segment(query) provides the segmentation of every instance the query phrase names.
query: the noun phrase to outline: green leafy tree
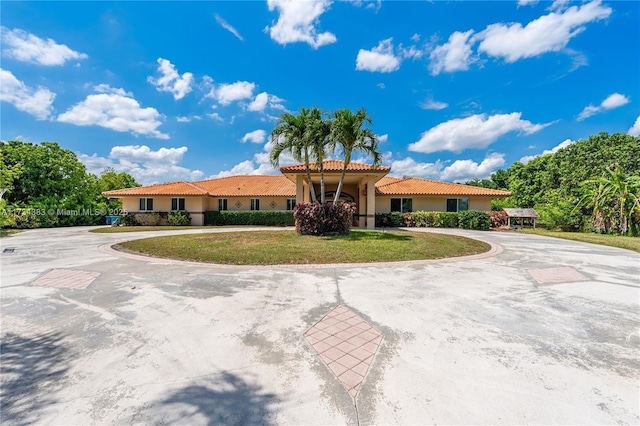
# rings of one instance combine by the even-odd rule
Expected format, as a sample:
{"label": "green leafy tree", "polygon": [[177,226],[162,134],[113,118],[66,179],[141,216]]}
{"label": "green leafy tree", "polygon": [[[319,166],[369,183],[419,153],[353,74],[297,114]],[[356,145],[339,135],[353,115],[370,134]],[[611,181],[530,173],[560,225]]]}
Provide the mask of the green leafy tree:
{"label": "green leafy tree", "polygon": [[342,153],[344,164],[335,197],[333,202],[336,204],[340,197],[348,165],[350,164],[353,153],[357,152],[361,152],[372,157],[374,165],[380,165],[383,156],[379,150],[377,138],[373,131],[365,127],[372,124],[372,120],[366,110],[361,108],[354,113],[347,108],[336,110],[333,114],[332,129],[331,136],[332,146],[339,147]]}
{"label": "green leafy tree", "polygon": [[106,199],[102,196],[102,192],[120,189],[142,186],[136,182],[135,178],[126,172],[117,173],[115,169],[108,167],[110,168],[105,168],[99,177],[95,176],[95,191],[97,200],[96,201],[108,210],[118,210],[122,208],[122,199]]}

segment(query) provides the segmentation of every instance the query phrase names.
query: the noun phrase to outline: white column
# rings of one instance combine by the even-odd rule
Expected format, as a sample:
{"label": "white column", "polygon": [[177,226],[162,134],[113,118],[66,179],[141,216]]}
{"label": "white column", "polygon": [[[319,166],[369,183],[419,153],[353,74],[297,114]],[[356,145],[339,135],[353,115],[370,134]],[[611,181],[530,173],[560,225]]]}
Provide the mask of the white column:
{"label": "white column", "polygon": [[367,212],[366,210],[367,218],[367,229],[375,229],[375,177],[369,177],[367,185]]}
{"label": "white column", "polygon": [[360,216],[359,219],[359,227],[364,229],[366,225],[366,218],[365,216],[367,211],[366,207],[367,201],[367,196],[364,195],[365,186],[367,183],[367,178],[362,178],[359,183],[359,195],[358,206],[359,210],[358,212]]}
{"label": "white column", "polygon": [[305,195],[304,192],[304,181],[303,176],[299,175],[296,175],[296,203],[298,204],[304,202]]}

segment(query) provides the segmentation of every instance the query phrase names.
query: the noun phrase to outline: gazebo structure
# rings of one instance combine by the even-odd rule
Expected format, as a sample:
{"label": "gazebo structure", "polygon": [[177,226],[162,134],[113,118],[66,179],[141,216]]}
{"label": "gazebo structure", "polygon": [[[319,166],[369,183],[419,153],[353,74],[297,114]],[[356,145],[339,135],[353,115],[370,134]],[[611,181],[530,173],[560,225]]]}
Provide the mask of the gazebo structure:
{"label": "gazebo structure", "polygon": [[535,230],[536,224],[536,219],[539,218],[539,214],[535,210],[531,208],[503,208],[508,217],[508,227],[511,228],[511,224],[512,218],[518,220],[520,227],[522,227],[527,223],[531,224]]}

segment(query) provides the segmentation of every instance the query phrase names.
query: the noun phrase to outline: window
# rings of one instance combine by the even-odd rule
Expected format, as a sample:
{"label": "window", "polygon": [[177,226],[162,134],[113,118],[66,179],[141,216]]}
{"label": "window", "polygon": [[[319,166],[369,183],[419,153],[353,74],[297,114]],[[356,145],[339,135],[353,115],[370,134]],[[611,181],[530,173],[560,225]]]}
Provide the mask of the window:
{"label": "window", "polygon": [[228,210],[227,203],[227,199],[221,198],[219,199],[218,200],[218,210],[220,211],[224,211]]}
{"label": "window", "polygon": [[142,211],[153,211],[153,198],[140,198],[139,201],[139,210]]}
{"label": "window", "polygon": [[455,212],[464,211],[469,209],[469,199],[467,198],[462,198],[458,199],[447,199],[447,212]]}
{"label": "window", "polygon": [[171,203],[171,210],[174,211],[178,210],[182,211],[186,210],[185,205],[185,198],[172,198]]}
{"label": "window", "polygon": [[293,210],[293,209],[296,204],[296,200],[295,198],[293,199],[287,199],[287,210]]}
{"label": "window", "polygon": [[412,212],[412,198],[391,198],[391,212]]}
{"label": "window", "polygon": [[260,210],[260,199],[251,199],[250,210]]}

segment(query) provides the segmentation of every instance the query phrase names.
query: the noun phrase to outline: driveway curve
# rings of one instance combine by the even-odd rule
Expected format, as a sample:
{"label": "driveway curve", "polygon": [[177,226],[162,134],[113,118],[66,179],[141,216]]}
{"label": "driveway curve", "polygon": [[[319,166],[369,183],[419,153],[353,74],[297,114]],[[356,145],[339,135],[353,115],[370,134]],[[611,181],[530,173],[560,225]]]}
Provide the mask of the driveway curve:
{"label": "driveway curve", "polygon": [[[93,234],[86,228],[35,229],[0,240],[0,274],[2,414],[3,424],[170,423],[193,424],[551,424],[638,424],[640,420],[640,255],[626,250],[524,234],[444,230],[437,231],[478,238],[503,248],[502,252],[479,258],[405,264],[339,265],[300,268],[216,266],[167,262],[151,258],[135,259],[101,251],[99,247],[131,239],[176,233],[220,232],[216,230],[161,231],[130,234]],[[336,371],[327,352],[307,332],[337,306],[383,336],[373,356],[369,357],[355,399],[345,388],[349,372]],[[362,348],[340,346],[347,361]]]}

